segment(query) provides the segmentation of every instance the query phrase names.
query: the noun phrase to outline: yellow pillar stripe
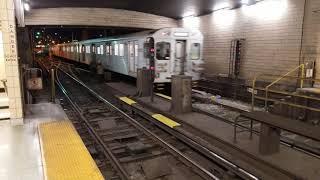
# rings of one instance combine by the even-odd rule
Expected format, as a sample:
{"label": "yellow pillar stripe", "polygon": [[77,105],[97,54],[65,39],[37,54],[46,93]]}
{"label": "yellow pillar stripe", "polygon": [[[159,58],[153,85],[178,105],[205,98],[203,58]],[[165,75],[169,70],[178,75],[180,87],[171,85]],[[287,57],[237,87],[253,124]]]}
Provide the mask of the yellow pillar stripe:
{"label": "yellow pillar stripe", "polygon": [[135,104],[133,103],[137,103],[131,99],[127,97],[120,97],[119,99],[130,105]]}
{"label": "yellow pillar stripe", "polygon": [[102,175],[95,162],[86,148],[80,137],[70,121],[57,121],[53,122],[45,123],[39,125],[39,132],[45,175],[45,179],[50,180],[75,179],[78,180],[102,180],[104,179]]}
{"label": "yellow pillar stripe", "polygon": [[172,98],[171,97],[160,93],[157,93],[155,94],[166,99],[171,100]]}
{"label": "yellow pillar stripe", "polygon": [[153,115],[152,116],[152,117],[166,125],[170,127],[170,128],[174,128],[175,127],[180,126],[180,124],[160,114],[155,114]]}

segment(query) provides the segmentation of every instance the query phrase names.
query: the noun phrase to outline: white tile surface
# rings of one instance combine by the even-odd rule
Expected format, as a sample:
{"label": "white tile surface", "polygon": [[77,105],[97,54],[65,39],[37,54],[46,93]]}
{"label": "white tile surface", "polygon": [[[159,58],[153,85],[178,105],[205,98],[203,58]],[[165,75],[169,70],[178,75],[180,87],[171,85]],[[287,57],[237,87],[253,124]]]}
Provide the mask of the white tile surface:
{"label": "white tile surface", "polygon": [[41,155],[38,136],[37,129],[35,126],[0,126],[0,180],[42,180],[43,178]]}
{"label": "white tile surface", "polygon": [[39,104],[28,105],[26,108],[26,117],[24,120],[25,125],[15,126],[10,120],[6,121],[0,121],[0,180],[43,180],[44,176],[42,164],[41,153],[37,127],[39,123],[44,122],[51,121],[64,120],[68,119],[61,106],[55,104],[47,103],[43,103]]}

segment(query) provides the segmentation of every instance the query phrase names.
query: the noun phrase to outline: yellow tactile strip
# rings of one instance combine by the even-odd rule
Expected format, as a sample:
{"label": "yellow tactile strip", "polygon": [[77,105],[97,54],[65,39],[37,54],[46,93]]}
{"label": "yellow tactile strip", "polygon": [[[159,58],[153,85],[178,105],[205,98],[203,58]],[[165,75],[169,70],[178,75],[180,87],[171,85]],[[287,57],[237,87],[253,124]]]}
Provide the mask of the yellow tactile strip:
{"label": "yellow tactile strip", "polygon": [[50,180],[102,180],[104,179],[101,173],[81,139],[77,132],[70,121],[55,121],[53,122],[43,123],[39,125],[39,134],[41,145],[42,154],[45,173],[45,179]]}
{"label": "yellow tactile strip", "polygon": [[180,126],[180,124],[168,118],[167,117],[160,114],[155,114],[151,116],[156,119],[166,125],[170,127],[170,128],[174,128],[175,127]]}
{"label": "yellow tactile strip", "polygon": [[119,99],[130,105],[137,103],[131,99],[127,97],[120,97]]}
{"label": "yellow tactile strip", "polygon": [[155,94],[166,99],[171,100],[172,98],[171,97],[160,93],[157,93]]}

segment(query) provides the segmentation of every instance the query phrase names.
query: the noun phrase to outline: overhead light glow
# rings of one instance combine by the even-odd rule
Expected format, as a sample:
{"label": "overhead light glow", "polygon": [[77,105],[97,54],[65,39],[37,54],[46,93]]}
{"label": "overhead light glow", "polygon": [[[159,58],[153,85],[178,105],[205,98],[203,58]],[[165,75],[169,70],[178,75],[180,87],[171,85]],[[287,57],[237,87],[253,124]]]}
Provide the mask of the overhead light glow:
{"label": "overhead light glow", "polygon": [[242,8],[243,13],[247,16],[248,16],[259,19],[266,20],[277,20],[281,18],[286,12],[288,5],[288,0],[264,0],[266,1],[262,1],[253,6],[246,6]]}
{"label": "overhead light glow", "polygon": [[228,27],[232,25],[234,23],[235,19],[236,16],[235,11],[225,10],[221,10],[223,11],[218,11],[214,13],[213,14],[213,21],[217,26],[223,28]]}
{"label": "overhead light glow", "polygon": [[222,2],[217,4],[216,4],[213,9],[213,11],[215,11],[227,8],[231,5],[227,2]]}
{"label": "overhead light glow", "polygon": [[198,29],[200,25],[200,21],[199,17],[189,16],[190,17],[183,18],[182,23],[183,23],[183,27],[189,28],[192,29]]}
{"label": "overhead light glow", "polygon": [[23,5],[25,10],[28,11],[30,10],[30,5],[28,3],[24,3]]}
{"label": "overhead light glow", "polygon": [[241,4],[248,5],[249,5],[249,6],[257,3],[257,0],[241,0]]}
{"label": "overhead light glow", "polygon": [[241,3],[244,4],[248,4],[250,0],[241,0]]}
{"label": "overhead light glow", "polygon": [[193,12],[187,12],[183,14],[182,17],[185,18],[194,16],[196,14]]}

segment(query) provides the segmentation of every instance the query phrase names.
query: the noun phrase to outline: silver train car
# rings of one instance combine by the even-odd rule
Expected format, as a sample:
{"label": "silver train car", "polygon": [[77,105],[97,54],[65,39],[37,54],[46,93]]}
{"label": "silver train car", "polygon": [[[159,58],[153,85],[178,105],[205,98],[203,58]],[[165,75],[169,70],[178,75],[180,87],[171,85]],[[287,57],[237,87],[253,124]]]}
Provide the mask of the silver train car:
{"label": "silver train car", "polygon": [[171,81],[171,75],[182,75],[180,74],[191,76],[193,80],[199,80],[203,69],[202,66],[203,62],[202,58],[203,40],[203,36],[200,31],[196,31],[183,28],[165,28],[157,30],[152,30],[116,37],[94,39],[76,42],[54,45],[56,46],[51,47],[51,53],[56,56],[81,63],[84,63],[94,67],[101,63],[105,69],[112,72],[116,72],[125,75],[136,77],[137,69],[142,68],[149,68],[154,70],[155,76],[155,83],[166,83]]}

